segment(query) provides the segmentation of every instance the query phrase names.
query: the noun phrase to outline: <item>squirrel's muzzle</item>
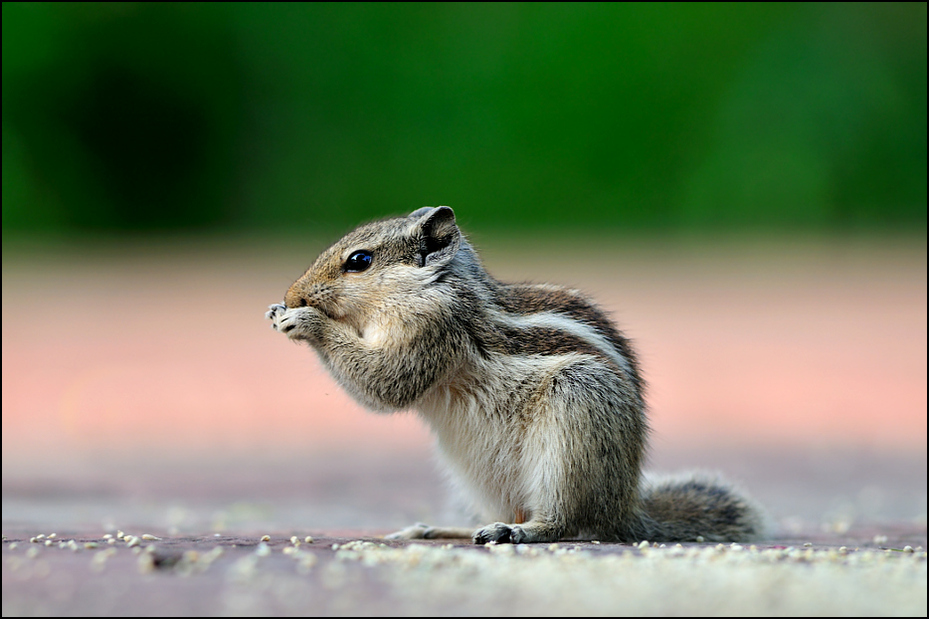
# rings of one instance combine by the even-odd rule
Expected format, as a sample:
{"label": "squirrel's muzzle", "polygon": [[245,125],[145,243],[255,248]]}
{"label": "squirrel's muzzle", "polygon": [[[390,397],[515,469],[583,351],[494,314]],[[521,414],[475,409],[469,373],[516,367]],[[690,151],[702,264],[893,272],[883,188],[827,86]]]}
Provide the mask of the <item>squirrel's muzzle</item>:
{"label": "squirrel's muzzle", "polygon": [[284,298],[284,303],[287,308],[291,308],[304,307],[310,305],[306,291],[298,279],[288,290]]}

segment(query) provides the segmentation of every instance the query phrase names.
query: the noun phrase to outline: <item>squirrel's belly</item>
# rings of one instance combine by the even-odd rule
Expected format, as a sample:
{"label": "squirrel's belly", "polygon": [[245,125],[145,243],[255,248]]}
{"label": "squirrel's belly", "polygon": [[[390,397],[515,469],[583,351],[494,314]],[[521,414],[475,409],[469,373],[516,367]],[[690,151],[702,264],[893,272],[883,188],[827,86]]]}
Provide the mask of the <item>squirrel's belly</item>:
{"label": "squirrel's belly", "polygon": [[511,450],[497,450],[490,448],[483,452],[473,449],[473,445],[465,445],[450,443],[439,438],[437,444],[440,457],[452,474],[457,488],[475,511],[488,521],[514,522],[518,515],[531,512],[530,501],[527,490],[527,484],[516,453]]}
{"label": "squirrel's belly", "polygon": [[534,507],[533,488],[537,486],[539,475],[552,476],[557,472],[548,470],[561,461],[556,454],[544,453],[542,445],[557,443],[542,436],[547,432],[557,432],[546,404],[547,398],[539,397],[540,390],[546,389],[549,378],[575,359],[575,355],[545,355],[519,359],[507,358],[506,363],[480,369],[479,377],[463,373],[445,385],[435,389],[418,405],[418,410],[436,435],[439,454],[454,476],[458,486],[464,491],[486,518],[508,522],[530,518]]}

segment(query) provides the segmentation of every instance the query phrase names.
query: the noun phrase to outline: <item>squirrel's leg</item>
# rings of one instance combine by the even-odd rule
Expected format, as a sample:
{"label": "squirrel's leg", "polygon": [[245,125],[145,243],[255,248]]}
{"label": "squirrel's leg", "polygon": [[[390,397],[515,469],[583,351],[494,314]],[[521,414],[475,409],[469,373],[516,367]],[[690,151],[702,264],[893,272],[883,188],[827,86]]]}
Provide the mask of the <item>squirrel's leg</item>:
{"label": "squirrel's leg", "polygon": [[432,527],[422,523],[417,524],[403,529],[385,536],[385,539],[398,540],[421,539],[460,539],[471,538],[475,529],[468,527]]}
{"label": "squirrel's leg", "polygon": [[[535,405],[535,409],[529,412],[537,422],[526,429],[520,439],[519,457],[510,465],[514,467],[507,477],[511,484],[510,491],[514,496],[523,496],[524,506],[515,508],[511,523],[497,522],[478,529],[472,536],[474,543],[536,543],[557,541],[566,535],[565,517],[568,513],[564,501],[567,494],[564,489],[564,464],[568,455],[564,447],[569,442],[564,439],[564,430],[556,420],[565,418],[563,403],[556,398],[547,397],[539,400],[542,404]],[[552,392],[551,385],[543,385],[542,389]]]}
{"label": "squirrel's leg", "polygon": [[541,383],[539,397],[529,400],[532,408],[521,412],[522,417],[533,420],[522,429],[518,459],[510,473],[513,495],[523,497],[526,519],[523,523],[519,511],[513,524],[498,522],[479,529],[473,536],[474,543],[512,543],[553,542],[580,534],[596,536],[601,539],[616,537],[635,518],[641,456],[646,432],[644,417],[633,390],[617,378],[615,369],[598,359],[581,358],[568,361]]}

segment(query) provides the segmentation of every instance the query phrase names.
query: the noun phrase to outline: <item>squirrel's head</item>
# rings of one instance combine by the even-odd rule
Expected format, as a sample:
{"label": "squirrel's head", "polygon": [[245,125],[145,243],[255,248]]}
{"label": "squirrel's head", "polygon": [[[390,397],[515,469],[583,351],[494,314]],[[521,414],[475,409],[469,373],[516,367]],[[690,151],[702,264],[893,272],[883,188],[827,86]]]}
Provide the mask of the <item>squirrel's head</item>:
{"label": "squirrel's head", "polygon": [[357,322],[356,327],[363,329],[372,314],[389,305],[409,301],[424,294],[432,284],[439,282],[464,242],[456,223],[453,210],[446,206],[420,208],[406,217],[382,220],[363,225],[349,233],[322,253],[308,270],[287,290],[284,304],[289,308],[308,306],[316,307],[334,319]]}

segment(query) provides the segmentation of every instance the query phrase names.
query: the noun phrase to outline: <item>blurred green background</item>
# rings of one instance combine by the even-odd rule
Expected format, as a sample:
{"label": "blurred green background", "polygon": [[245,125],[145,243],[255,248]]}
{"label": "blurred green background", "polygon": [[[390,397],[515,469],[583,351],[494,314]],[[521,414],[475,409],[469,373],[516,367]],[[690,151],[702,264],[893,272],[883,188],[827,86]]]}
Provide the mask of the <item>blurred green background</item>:
{"label": "blurred green background", "polygon": [[3,236],[141,232],[260,232],[340,230],[367,219],[437,204],[452,205],[469,228],[591,228],[614,230],[926,230],[927,13],[925,3],[821,4],[262,4],[4,3],[2,7]]}

